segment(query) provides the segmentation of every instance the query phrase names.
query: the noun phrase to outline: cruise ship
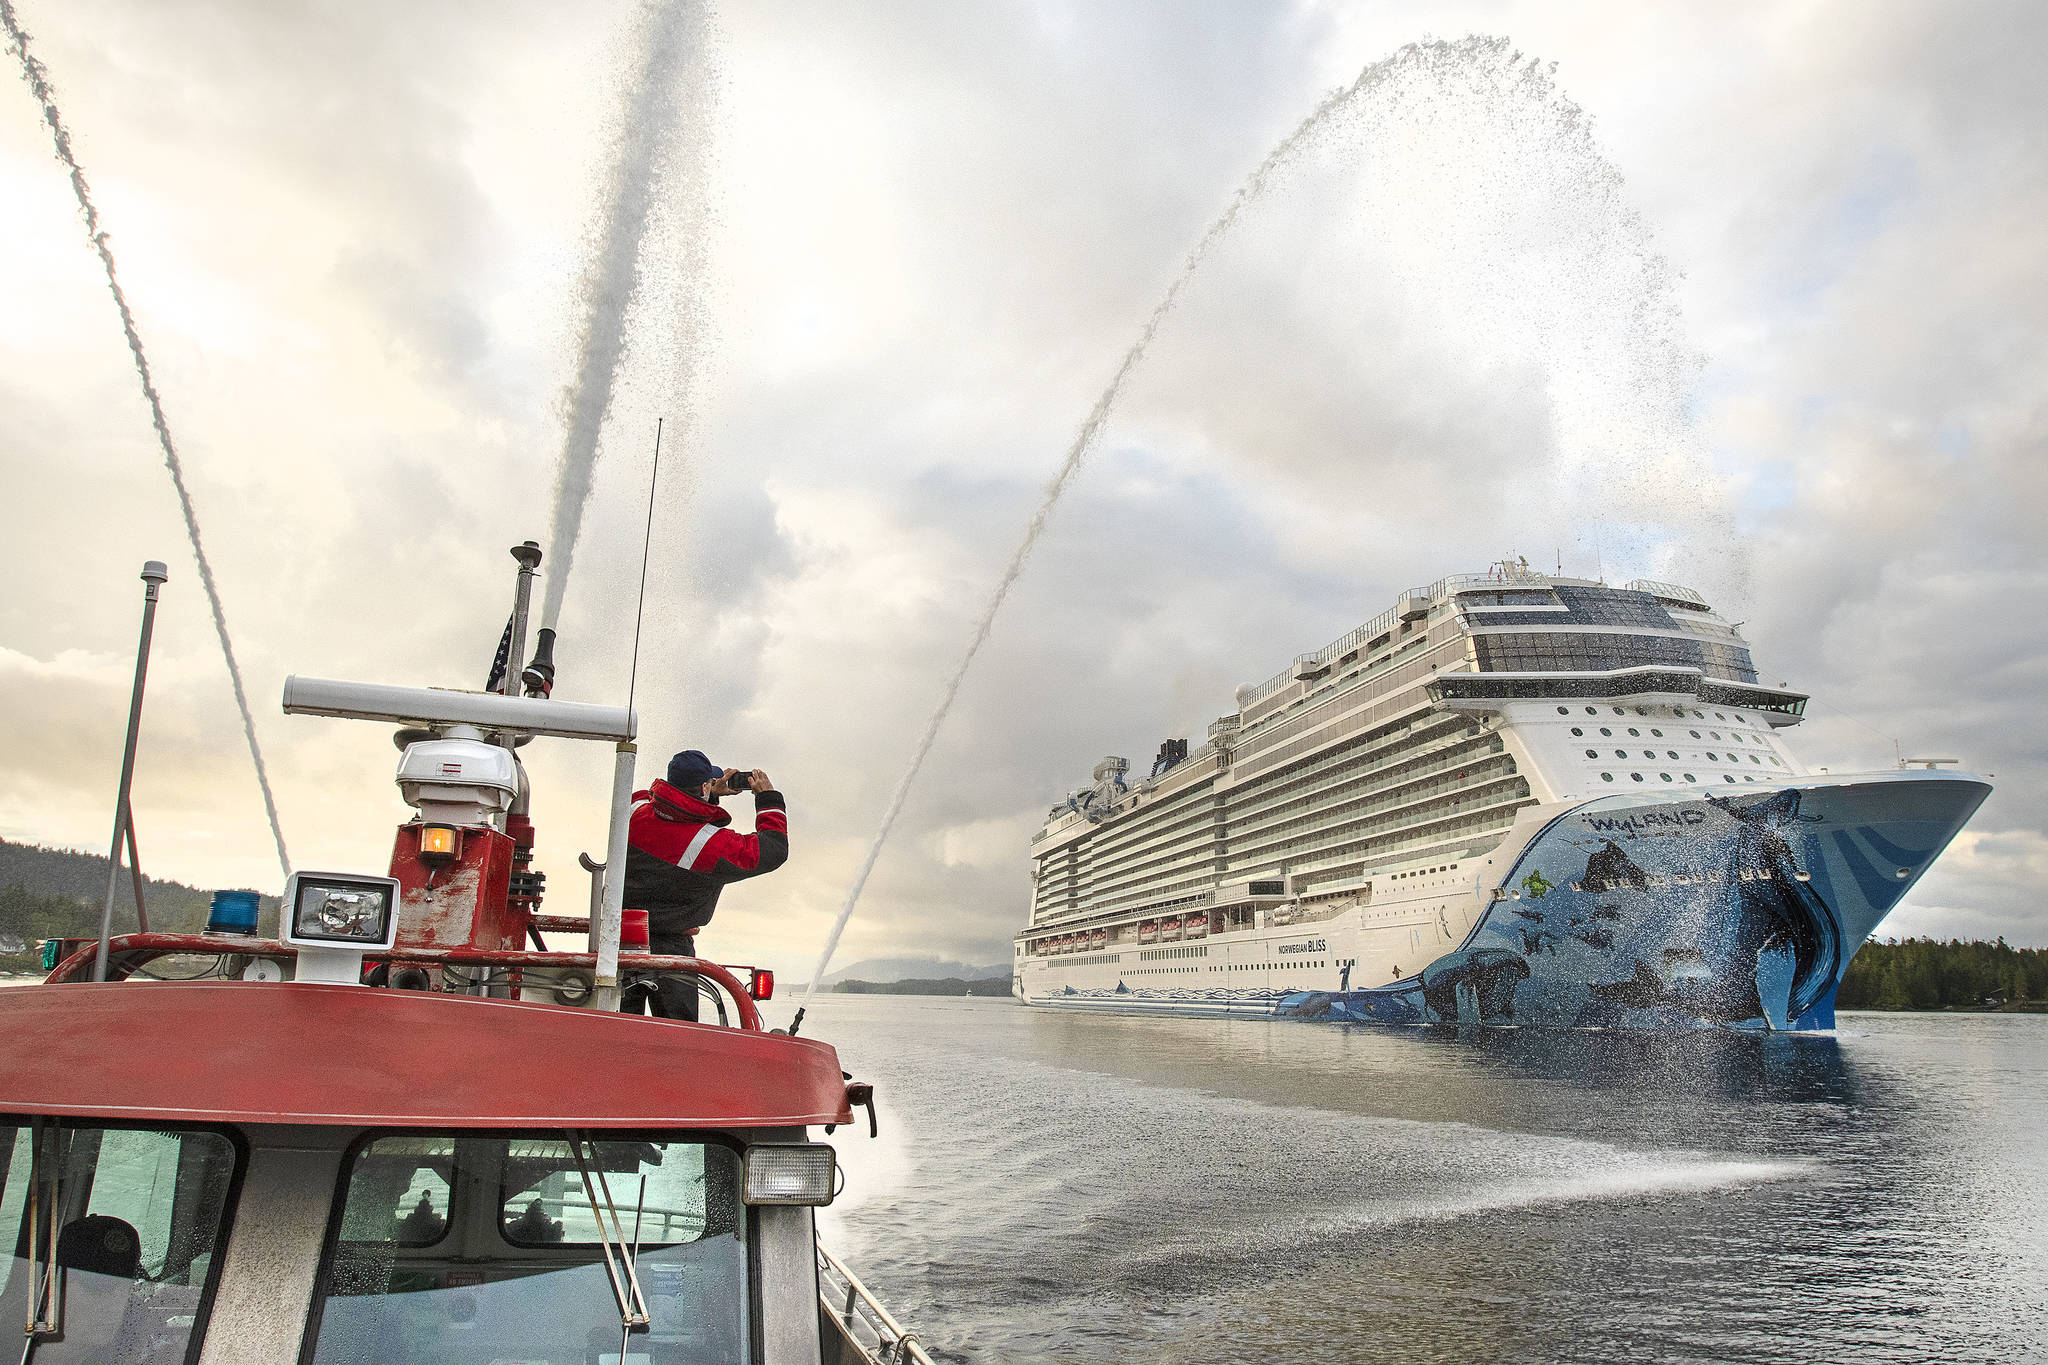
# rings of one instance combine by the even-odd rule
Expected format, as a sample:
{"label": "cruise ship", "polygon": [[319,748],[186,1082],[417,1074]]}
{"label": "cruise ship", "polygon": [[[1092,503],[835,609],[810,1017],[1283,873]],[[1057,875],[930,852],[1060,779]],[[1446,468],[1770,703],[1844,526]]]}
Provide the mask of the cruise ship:
{"label": "cruise ship", "polygon": [[1853,954],[1961,829],[1991,788],[1943,760],[1911,760],[1884,771],[1838,774],[1804,768],[1783,738],[1803,717],[1808,695],[1760,683],[1744,638],[1696,591],[1643,579],[1620,586],[1533,571],[1514,560],[1403,593],[1389,610],[1262,683],[1244,686],[1198,748],[1170,739],[1142,775],[1117,756],[1096,764],[1092,781],[1052,808],[1033,842],[1030,923],[1014,940],[1013,994],[1031,1006],[1180,1014],[1289,1016],[1396,1024],[1831,1029],[1835,992]]}

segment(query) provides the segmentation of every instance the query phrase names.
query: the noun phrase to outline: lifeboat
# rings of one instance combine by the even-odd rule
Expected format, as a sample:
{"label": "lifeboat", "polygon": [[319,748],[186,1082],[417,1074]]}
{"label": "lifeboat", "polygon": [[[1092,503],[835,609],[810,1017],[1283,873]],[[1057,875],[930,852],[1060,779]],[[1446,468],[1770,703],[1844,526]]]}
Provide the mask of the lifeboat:
{"label": "lifeboat", "polygon": [[[212,1365],[386,1361],[842,1362],[930,1358],[816,1236],[815,1209],[832,1203],[841,1175],[827,1134],[873,1108],[871,1087],[848,1082],[829,1043],[765,1028],[758,1003],[772,997],[772,974],[624,945],[623,862],[637,723],[629,710],[554,700],[512,671],[500,693],[286,680],[285,710],[401,726],[400,792],[420,813],[399,827],[387,874],[297,872],[286,881],[274,933],[259,934],[247,893],[222,893],[204,933],[134,932],[48,943],[44,983],[0,991],[0,1217],[14,1258],[0,1304],[25,1335],[24,1361],[202,1361]],[[588,917],[543,915],[517,743],[550,738],[604,742],[615,749],[610,856],[595,869]],[[698,991],[697,1022],[629,1013],[657,977]],[[587,938],[570,952],[537,948],[542,931]]]}
{"label": "lifeboat", "polygon": [[1100,950],[1107,947],[1108,937],[1106,930],[1098,930],[1092,934],[1090,942],[1091,948]]}
{"label": "lifeboat", "polygon": [[1155,922],[1148,921],[1140,923],[1138,931],[1138,937],[1141,944],[1157,942],[1160,934],[1160,926]]}
{"label": "lifeboat", "polygon": [[1183,937],[1182,922],[1179,918],[1169,918],[1161,922],[1161,942],[1167,942],[1178,941]]}
{"label": "lifeboat", "polygon": [[1209,921],[1206,915],[1187,917],[1184,921],[1184,936],[1190,939],[1205,938],[1209,932]]}

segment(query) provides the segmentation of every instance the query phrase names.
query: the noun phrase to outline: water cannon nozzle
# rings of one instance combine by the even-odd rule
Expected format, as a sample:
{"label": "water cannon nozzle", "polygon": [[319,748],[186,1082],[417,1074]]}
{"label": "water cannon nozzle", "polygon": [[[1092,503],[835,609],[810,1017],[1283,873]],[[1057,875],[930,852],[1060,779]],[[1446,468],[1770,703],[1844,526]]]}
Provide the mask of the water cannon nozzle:
{"label": "water cannon nozzle", "polygon": [[527,570],[537,569],[543,557],[537,542],[529,540],[511,548],[510,552],[522,569]]}
{"label": "water cannon nozzle", "polygon": [[554,651],[556,631],[543,626],[538,632],[536,648],[533,657],[521,672],[521,681],[528,697],[550,697],[555,676]]}

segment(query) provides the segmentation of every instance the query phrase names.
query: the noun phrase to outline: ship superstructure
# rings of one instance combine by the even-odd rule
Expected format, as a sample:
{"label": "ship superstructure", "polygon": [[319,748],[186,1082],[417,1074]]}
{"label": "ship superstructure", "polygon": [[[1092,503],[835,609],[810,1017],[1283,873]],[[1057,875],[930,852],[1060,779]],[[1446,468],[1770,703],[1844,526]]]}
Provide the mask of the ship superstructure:
{"label": "ship superstructure", "polygon": [[1294,1012],[1391,1021],[1822,1025],[1852,952],[1989,793],[1983,781],[1952,772],[1898,771],[1842,777],[1808,775],[1780,736],[1801,720],[1807,695],[1761,684],[1741,633],[1692,589],[1642,579],[1617,587],[1506,563],[1402,593],[1388,611],[1238,695],[1196,750],[1169,740],[1142,777],[1116,756],[1095,765],[1092,782],[1052,809],[1033,843],[1030,925],[1016,940],[1015,993],[1029,1004],[1232,1013]]}

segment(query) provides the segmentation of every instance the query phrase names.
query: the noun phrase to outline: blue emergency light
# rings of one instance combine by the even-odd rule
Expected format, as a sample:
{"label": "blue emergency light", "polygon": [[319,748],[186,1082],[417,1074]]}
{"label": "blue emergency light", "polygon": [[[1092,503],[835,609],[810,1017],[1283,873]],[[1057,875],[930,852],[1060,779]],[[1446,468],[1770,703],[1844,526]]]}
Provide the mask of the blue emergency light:
{"label": "blue emergency light", "polygon": [[210,912],[206,927],[206,933],[254,936],[257,931],[259,904],[259,894],[253,891],[221,890],[212,894]]}

